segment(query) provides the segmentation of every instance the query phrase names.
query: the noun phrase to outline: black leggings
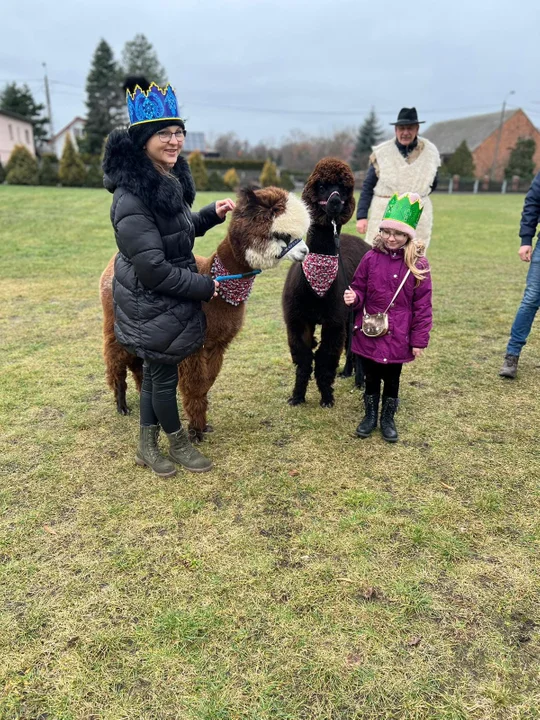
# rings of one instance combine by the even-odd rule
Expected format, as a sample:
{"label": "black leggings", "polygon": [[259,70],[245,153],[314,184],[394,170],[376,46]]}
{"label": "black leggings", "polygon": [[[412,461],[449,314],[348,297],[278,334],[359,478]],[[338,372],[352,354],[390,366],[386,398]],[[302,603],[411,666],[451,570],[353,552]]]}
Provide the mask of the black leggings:
{"label": "black leggings", "polygon": [[143,366],[143,379],[140,397],[140,424],[146,426],[159,424],[166,433],[172,433],[177,431],[181,428],[178,408],[176,391],[178,383],[178,370],[177,365],[169,365],[145,360]]}
{"label": "black leggings", "polygon": [[362,364],[364,369],[365,377],[366,395],[380,395],[381,380],[385,381],[383,395],[386,397],[397,398],[399,390],[400,376],[402,368],[402,363],[382,364],[366,358],[362,356]]}

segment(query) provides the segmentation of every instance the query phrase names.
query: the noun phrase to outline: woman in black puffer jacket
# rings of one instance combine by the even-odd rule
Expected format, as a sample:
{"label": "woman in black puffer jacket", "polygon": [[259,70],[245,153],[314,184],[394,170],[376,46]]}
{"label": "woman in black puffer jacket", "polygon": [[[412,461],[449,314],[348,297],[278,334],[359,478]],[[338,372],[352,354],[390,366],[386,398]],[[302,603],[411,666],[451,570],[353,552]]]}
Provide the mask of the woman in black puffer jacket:
{"label": "woman in black puffer jacket", "polygon": [[180,118],[174,93],[169,86],[163,90],[149,84],[142,78],[129,78],[126,82],[130,126],[128,130],[113,130],[107,141],[103,163],[105,187],[113,194],[111,218],[119,251],[115,261],[113,288],[116,338],[126,349],[144,360],[140,408],[141,433],[136,462],[151,468],[160,476],[168,477],[177,473],[174,464],[159,453],[157,442],[160,425],[170,438],[170,458],[190,470],[201,472],[211,469],[212,463],[192,446],[179,418],[176,390],[178,381],[177,364],[200,348],[204,341],[206,323],[201,301],[211,301],[218,285],[210,276],[198,274],[192,250],[195,238],[225,219],[227,212],[235,207],[232,199],[222,200],[205,207],[198,213],[191,212],[195,189],[188,164],[180,155],[185,135],[184,121]]}

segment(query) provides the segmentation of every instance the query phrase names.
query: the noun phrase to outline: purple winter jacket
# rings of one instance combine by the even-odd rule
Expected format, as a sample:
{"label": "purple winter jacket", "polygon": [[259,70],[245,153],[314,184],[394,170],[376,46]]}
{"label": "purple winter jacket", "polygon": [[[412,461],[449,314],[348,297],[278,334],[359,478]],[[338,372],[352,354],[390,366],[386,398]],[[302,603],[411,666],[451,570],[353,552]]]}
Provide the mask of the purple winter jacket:
{"label": "purple winter jacket", "polygon": [[[355,273],[351,286],[358,297],[352,307],[355,311],[355,329],[352,341],[352,351],[357,354],[383,364],[396,363],[405,363],[414,360],[412,348],[427,348],[429,341],[429,336],[432,325],[432,285],[430,272],[416,287],[417,280],[411,273],[393,304],[388,310],[389,330],[387,334],[379,337],[372,338],[365,336],[361,329],[362,319],[364,309],[369,314],[384,312],[404,277],[407,271],[402,248],[394,253],[375,248],[364,255]],[[426,258],[420,258],[417,262],[417,268],[430,268]]]}

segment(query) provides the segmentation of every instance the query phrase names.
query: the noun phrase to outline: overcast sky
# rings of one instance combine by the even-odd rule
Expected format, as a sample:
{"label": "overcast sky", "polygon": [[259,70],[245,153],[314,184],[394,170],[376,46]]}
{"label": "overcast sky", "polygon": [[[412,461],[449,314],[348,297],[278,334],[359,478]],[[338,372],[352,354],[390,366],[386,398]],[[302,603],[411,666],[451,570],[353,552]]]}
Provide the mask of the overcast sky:
{"label": "overcast sky", "polygon": [[85,82],[96,45],[104,37],[119,60],[124,43],[142,31],[150,41],[176,90],[189,131],[204,131],[209,139],[230,130],[253,143],[262,140],[279,142],[293,130],[326,134],[343,127],[358,126],[372,105],[386,128],[402,106],[416,106],[421,117],[429,122],[499,110],[510,90],[509,107],[523,107],[535,124],[540,127],[540,0],[466,0],[415,2],[411,0],[192,0],[114,0],[72,1],[13,0],[2,7],[0,27],[0,87],[7,81],[28,82],[38,101],[44,101],[42,62],[46,62],[51,83],[54,127],[57,131],[77,115],[85,115]]}

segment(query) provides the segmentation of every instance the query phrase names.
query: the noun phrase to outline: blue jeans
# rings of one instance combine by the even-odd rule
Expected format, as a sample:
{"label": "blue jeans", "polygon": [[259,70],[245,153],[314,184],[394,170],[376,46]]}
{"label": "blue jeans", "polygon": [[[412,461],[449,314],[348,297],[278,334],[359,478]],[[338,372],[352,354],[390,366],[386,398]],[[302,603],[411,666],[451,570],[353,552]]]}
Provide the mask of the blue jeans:
{"label": "blue jeans", "polygon": [[511,329],[510,339],[507,348],[507,353],[514,355],[519,356],[524,345],[525,345],[537,312],[540,306],[540,241],[537,241],[536,246],[532,254],[531,263],[528,271],[525,291]]}

